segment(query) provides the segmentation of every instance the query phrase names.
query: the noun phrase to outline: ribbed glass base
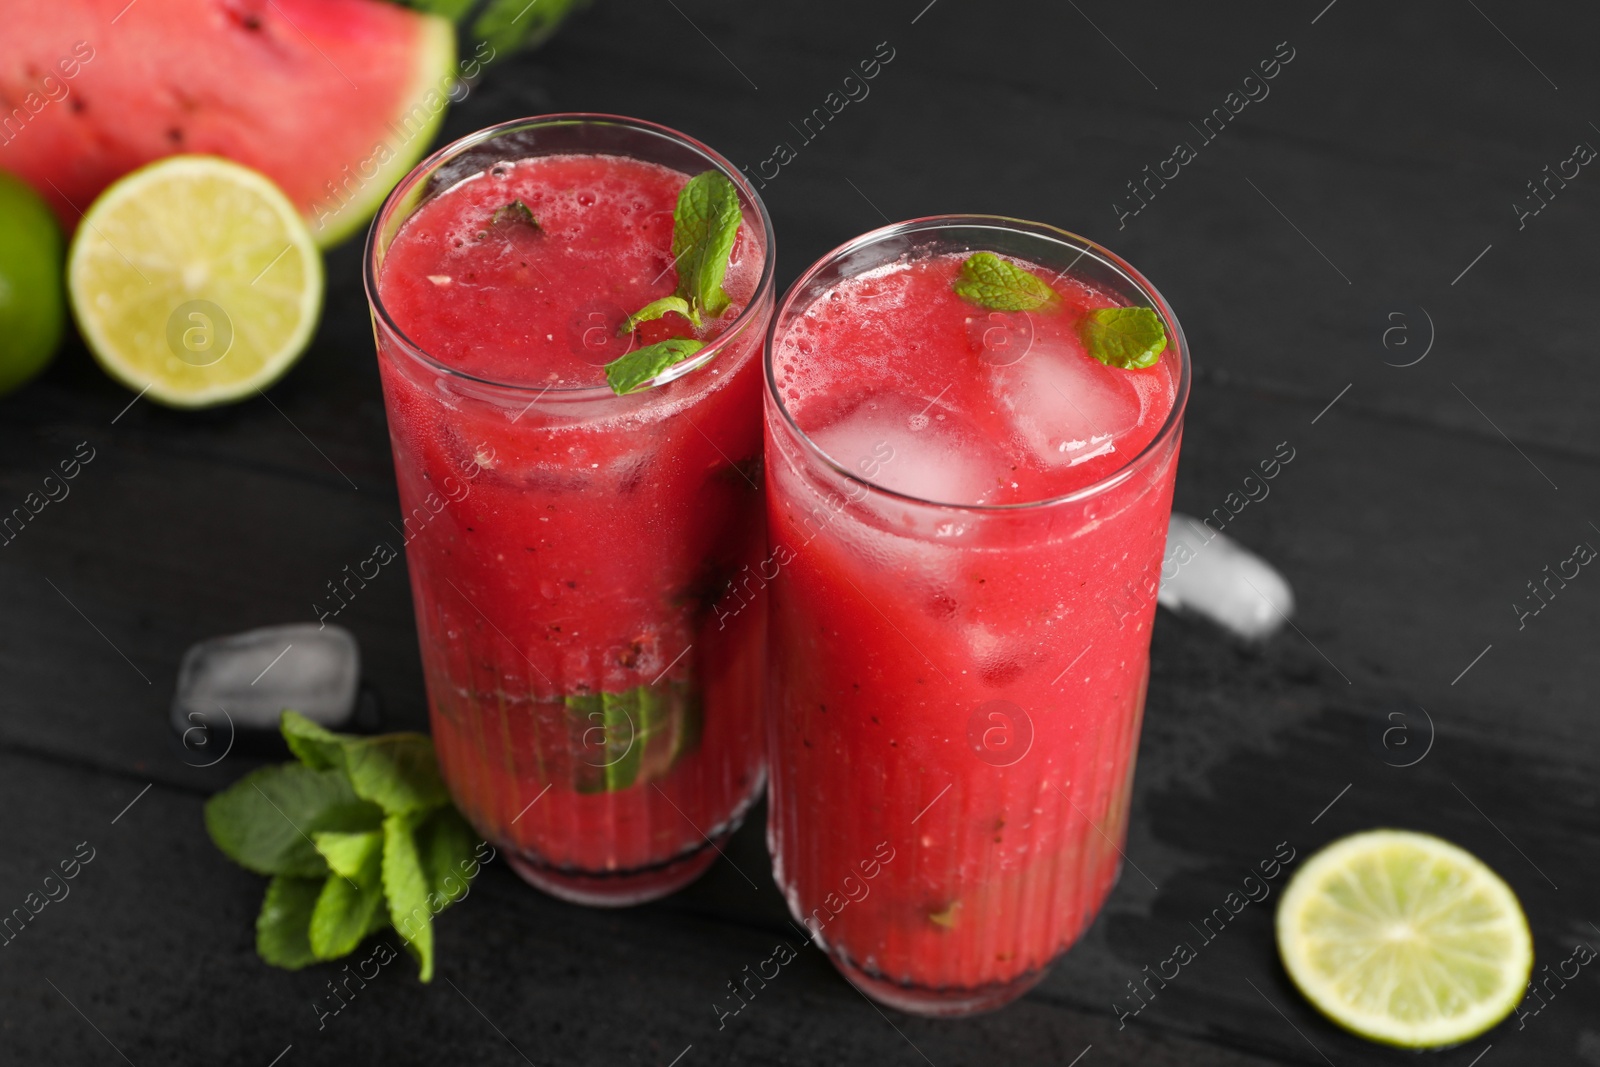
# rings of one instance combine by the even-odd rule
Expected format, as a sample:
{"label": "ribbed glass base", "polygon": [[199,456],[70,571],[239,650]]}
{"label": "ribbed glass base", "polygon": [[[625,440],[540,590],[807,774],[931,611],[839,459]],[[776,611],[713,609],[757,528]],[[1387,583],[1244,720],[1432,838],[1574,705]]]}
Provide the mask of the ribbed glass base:
{"label": "ribbed glass base", "polygon": [[525,881],[548,894],[569,902],[593,907],[626,907],[648,902],[668,895],[690,884],[708,869],[719,855],[717,848],[708,839],[701,847],[667,862],[637,869],[601,872],[588,872],[549,866],[532,857],[507,851],[505,856],[512,869]]}
{"label": "ribbed glass base", "polygon": [[829,957],[839,971],[857,988],[876,1002],[911,1014],[932,1017],[964,1016],[996,1010],[1021,997],[1048,974],[1054,962],[1006,981],[972,988],[951,987],[938,989],[899,983],[872,974],[831,952]]}

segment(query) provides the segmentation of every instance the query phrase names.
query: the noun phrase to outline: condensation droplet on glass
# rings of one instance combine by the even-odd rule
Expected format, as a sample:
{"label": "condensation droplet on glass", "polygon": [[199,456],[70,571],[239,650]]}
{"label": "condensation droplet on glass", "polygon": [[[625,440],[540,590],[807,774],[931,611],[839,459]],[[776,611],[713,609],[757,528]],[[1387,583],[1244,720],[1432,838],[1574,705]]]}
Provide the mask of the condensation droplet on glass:
{"label": "condensation droplet on glass", "polygon": [[513,168],[512,164],[506,161],[502,161],[497,163],[492,167],[490,172],[493,177],[503,180],[511,175]]}

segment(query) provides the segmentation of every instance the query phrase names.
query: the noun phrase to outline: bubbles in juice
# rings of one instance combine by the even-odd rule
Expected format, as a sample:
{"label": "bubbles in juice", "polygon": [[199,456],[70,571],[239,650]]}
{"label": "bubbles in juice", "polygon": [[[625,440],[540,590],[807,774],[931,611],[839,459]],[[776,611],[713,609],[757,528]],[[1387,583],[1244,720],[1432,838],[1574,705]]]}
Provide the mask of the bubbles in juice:
{"label": "bubbles in juice", "polygon": [[[959,297],[952,288],[965,254],[909,255],[842,281],[812,304],[777,341],[774,363],[779,392],[800,428],[836,463],[872,484],[934,503],[962,505],[1014,504],[1050,499],[1094,483],[1130,460],[1153,439],[1176,391],[1173,360],[1140,371],[1106,366],[1091,356],[1078,332],[1088,310],[1126,303],[1072,276],[1051,281],[1058,299],[1035,311],[995,312]],[[1019,262],[1047,281],[1048,271]]]}

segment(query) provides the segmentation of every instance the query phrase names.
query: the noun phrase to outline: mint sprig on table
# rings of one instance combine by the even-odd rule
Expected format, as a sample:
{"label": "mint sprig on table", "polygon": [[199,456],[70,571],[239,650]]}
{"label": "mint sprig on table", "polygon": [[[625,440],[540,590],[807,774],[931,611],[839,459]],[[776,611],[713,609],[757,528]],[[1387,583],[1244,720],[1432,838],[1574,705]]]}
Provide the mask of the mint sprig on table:
{"label": "mint sprig on table", "polygon": [[[722,287],[742,216],[738,193],[732,181],[719,172],[711,169],[693,177],[681,188],[674,210],[671,248],[679,279],[675,293],[652,301],[625,318],[617,334],[623,337],[637,330],[640,324],[674,312],[688,319],[697,328],[726,311],[732,300]],[[705,343],[692,338],[670,338],[630,352],[606,365],[605,372],[614,392],[621,395],[638,390],[647,381],[699,351]]]}
{"label": "mint sprig on table", "polygon": [[[1162,318],[1150,307],[1111,307],[1090,310],[1079,324],[1079,333],[1090,355],[1105,365],[1122,369],[1143,369],[1156,365],[1168,342]],[[1010,312],[1032,311],[1061,304],[1058,293],[1037,275],[990,252],[978,252],[965,260],[952,287],[957,295],[971,303],[994,310]]]}
{"label": "mint sprig on table", "polygon": [[440,776],[431,739],[418,733],[399,733],[368,737],[335,734],[292,710],[283,712],[280,728],[298,762],[259,768],[206,802],[206,828],[217,847],[242,867],[271,877],[256,925],[258,955],[269,964],[292,970],[348,955],[367,936],[391,925],[418,960],[421,980],[431,981],[434,965],[433,916],[464,896],[480,865],[475,834],[453,806]]}

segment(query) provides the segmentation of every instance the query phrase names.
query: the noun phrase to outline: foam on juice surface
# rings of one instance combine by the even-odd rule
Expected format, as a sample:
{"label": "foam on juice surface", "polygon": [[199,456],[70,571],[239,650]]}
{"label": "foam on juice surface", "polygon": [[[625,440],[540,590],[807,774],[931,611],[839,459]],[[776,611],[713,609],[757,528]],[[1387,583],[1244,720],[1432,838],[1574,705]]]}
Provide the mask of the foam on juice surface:
{"label": "foam on juice surface", "polygon": [[995,312],[957,297],[952,287],[965,254],[915,254],[847,279],[815,299],[777,340],[774,363],[778,392],[799,426],[833,461],[870,483],[920,499],[963,505],[1012,504],[1049,499],[1091,484],[1121,468],[1151,441],[1172,407],[1177,381],[1176,353],[1170,347],[1155,366],[1140,371],[1109,367],[1090,356],[1077,330],[1087,311],[1132,302],[1070,274],[1062,276],[1019,260],[1013,261],[1051,283],[1061,300],[1035,312]]}
{"label": "foam on juice surface", "polygon": [[[403,332],[429,355],[458,371],[502,382],[562,388],[604,385],[603,363],[624,354],[630,341],[616,337],[622,317],[675,290],[678,280],[671,254],[674,205],[690,174],[627,157],[575,154],[502,161],[423,202],[391,244],[378,278],[382,301]],[[747,215],[736,238],[723,287],[733,300],[724,315],[691,333],[705,341],[723,331],[756,292],[765,259],[758,226]],[[642,343],[691,332],[687,321],[672,315],[640,330]],[[518,201],[525,205],[537,225],[509,213],[496,223],[496,212]]]}

